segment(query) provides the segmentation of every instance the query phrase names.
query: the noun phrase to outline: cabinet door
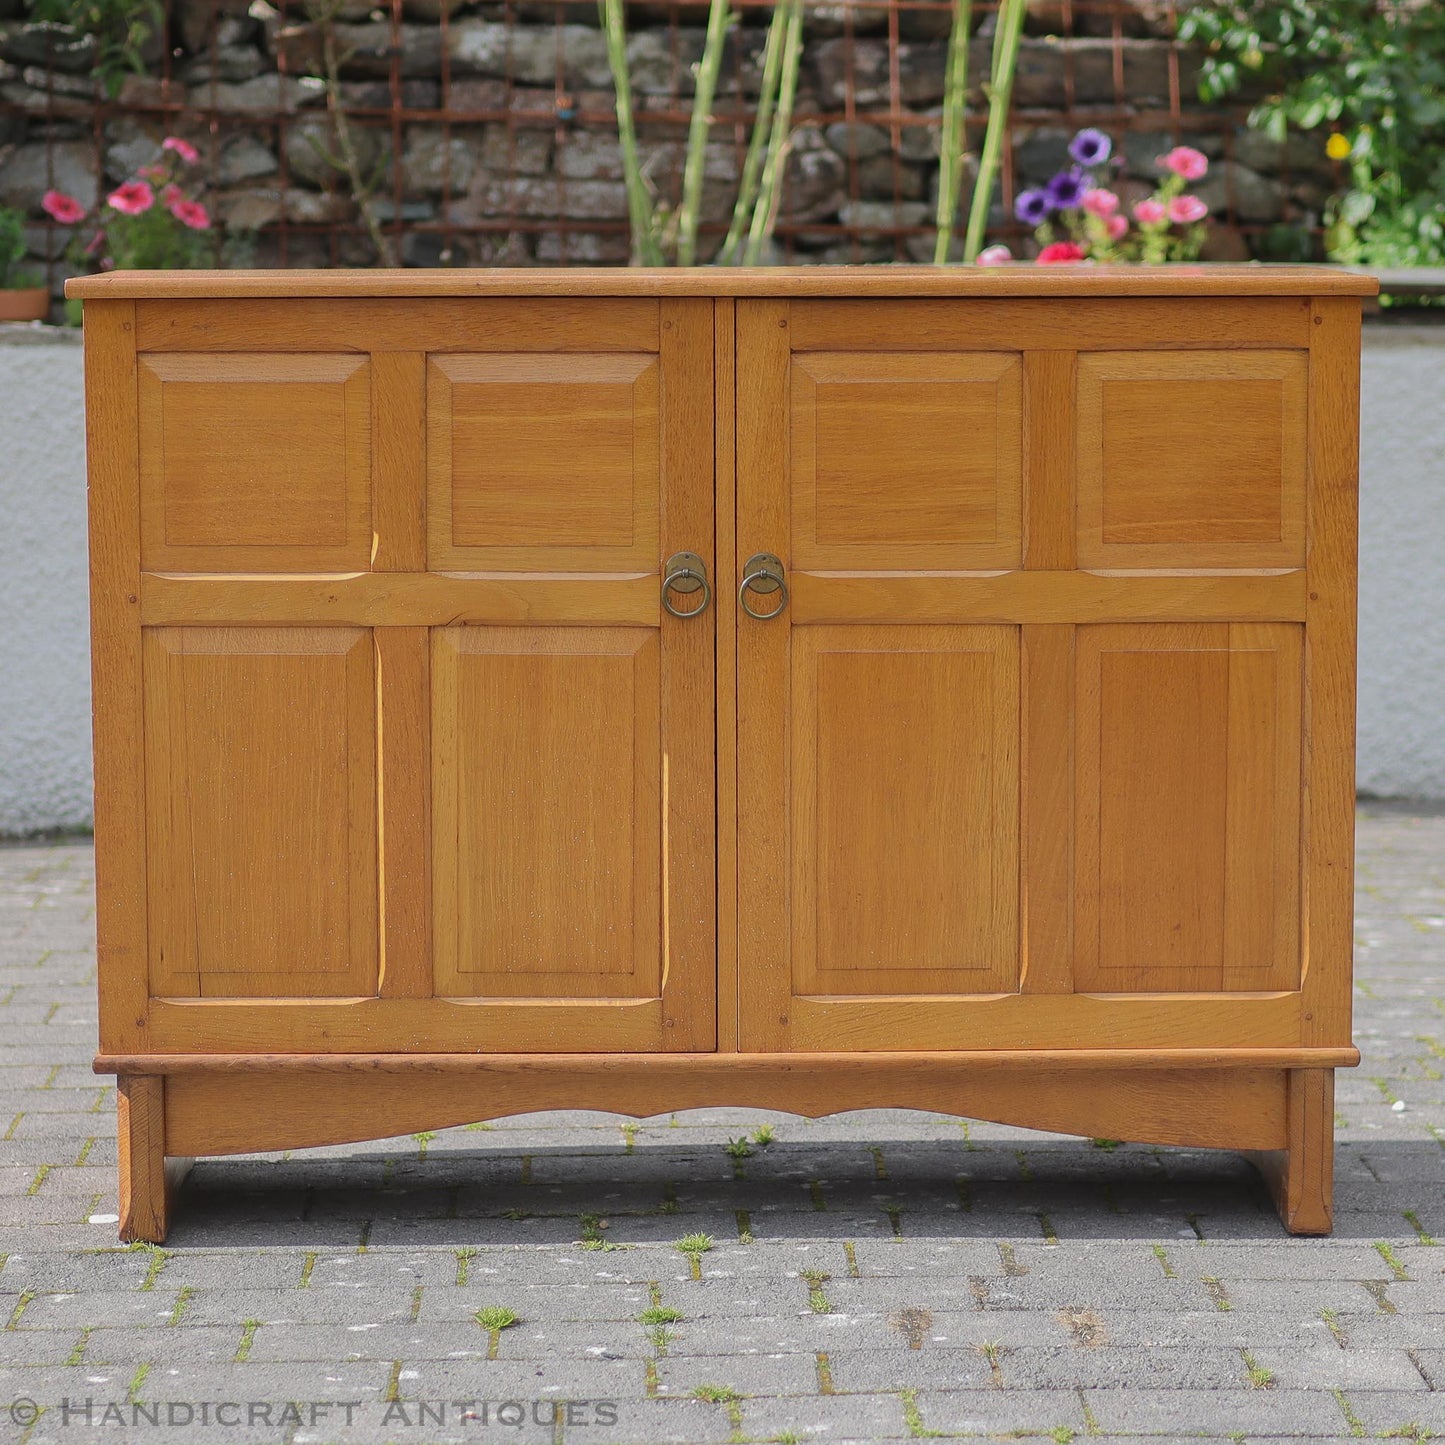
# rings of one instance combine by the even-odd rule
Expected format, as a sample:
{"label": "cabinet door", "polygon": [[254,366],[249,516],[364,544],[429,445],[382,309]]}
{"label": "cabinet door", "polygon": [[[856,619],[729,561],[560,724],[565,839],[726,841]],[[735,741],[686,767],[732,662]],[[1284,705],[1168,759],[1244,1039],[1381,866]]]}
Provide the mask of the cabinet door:
{"label": "cabinet door", "polygon": [[269,1051],[566,1052],[712,1049],[715,1045],[715,609],[680,617],[662,609],[663,560],[689,550],[713,571],[713,327],[710,301],[540,299],[375,303],[315,302],[195,315],[181,302],[141,308],[137,379],[141,637],[136,684],[143,707],[148,988],[143,1025],[154,1047]]}
{"label": "cabinet door", "polygon": [[1302,848],[1306,669],[1305,496],[1309,310],[1291,302],[1205,315],[1200,305],[1077,301],[1064,312],[1041,303],[797,301],[738,304],[737,564],[762,551],[783,559],[789,592],[753,598],[765,621],[738,615],[739,1036],[742,1048],[817,1050],[1284,1045],[1305,1040]]}

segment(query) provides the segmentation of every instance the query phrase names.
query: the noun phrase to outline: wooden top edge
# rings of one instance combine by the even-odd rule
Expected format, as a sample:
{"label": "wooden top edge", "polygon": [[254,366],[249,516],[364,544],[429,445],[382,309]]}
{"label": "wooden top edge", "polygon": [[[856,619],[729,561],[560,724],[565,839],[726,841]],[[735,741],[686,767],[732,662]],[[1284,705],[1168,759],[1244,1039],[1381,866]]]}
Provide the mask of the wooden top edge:
{"label": "wooden top edge", "polygon": [[1011,1050],[876,1052],[505,1054],[196,1054],[98,1055],[93,1062],[94,1073],[139,1075],[310,1070],[333,1072],[489,1072],[512,1073],[624,1072],[635,1068],[662,1075],[701,1070],[721,1074],[742,1070],[813,1071],[824,1070],[896,1071],[917,1068],[1139,1069],[1326,1068],[1357,1066],[1360,1056],[1357,1048],[1301,1046],[1276,1048]]}
{"label": "wooden top edge", "polygon": [[122,271],[67,280],[65,296],[95,299],[556,296],[561,297],[958,297],[962,298],[1192,296],[1375,296],[1380,285],[1372,275],[1343,268],[1247,263],[1230,265],[1109,266],[1073,265],[1043,267],[1021,264],[985,268],[881,265],[741,268],[520,268],[317,270]]}

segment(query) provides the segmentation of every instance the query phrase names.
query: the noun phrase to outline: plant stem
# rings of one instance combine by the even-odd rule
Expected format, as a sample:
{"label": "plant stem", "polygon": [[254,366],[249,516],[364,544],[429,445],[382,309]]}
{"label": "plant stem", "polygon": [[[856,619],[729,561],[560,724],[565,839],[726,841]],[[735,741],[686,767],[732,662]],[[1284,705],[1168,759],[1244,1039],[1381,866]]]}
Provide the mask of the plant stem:
{"label": "plant stem", "polygon": [[665,261],[656,235],[656,213],[641,166],[635,128],[627,60],[623,0],[599,0],[609,64],[614,82],[619,133],[632,239],[632,256],[634,264],[661,265]]}
{"label": "plant stem", "polygon": [[770,21],[764,51],[759,101],[744,163],[730,227],[717,258],[719,264],[736,264],[757,194],[766,140],[768,136],[780,80],[784,36],[788,15],[787,6],[779,4],[775,9]]}
{"label": "plant stem", "polygon": [[326,102],[335,132],[342,163],[354,201],[381,265],[394,268],[398,263],[392,239],[384,233],[371,201],[374,180],[370,184],[363,178],[360,160],[341,100],[340,70],[343,59],[337,44],[335,24],[340,5],[334,2],[310,7],[311,18],[319,26],[322,36]]}
{"label": "plant stem", "polygon": [[793,109],[796,96],[802,37],[802,0],[784,0],[788,13],[778,105],[773,118],[759,194],[752,215],[744,261],[748,265],[758,264],[762,249],[775,224]]}
{"label": "plant stem", "polygon": [[700,206],[706,167],[706,146],[712,118],[712,107],[722,63],[725,40],[731,17],[729,0],[711,0],[703,54],[698,67],[694,100],[690,121],[678,223],[677,264],[687,266],[695,264],[697,234],[700,217]]}
{"label": "plant stem", "polygon": [[970,207],[964,254],[965,263],[974,263],[982,246],[994,181],[998,168],[1007,125],[1013,84],[1025,10],[1025,0],[1000,0],[993,43],[991,77],[988,89],[989,115],[979,167]]}
{"label": "plant stem", "polygon": [[940,176],[936,220],[938,232],[933,263],[940,265],[945,263],[952,240],[960,190],[961,169],[966,137],[965,115],[966,111],[969,30],[971,22],[972,0],[954,0],[953,20],[946,65],[945,88],[940,143]]}

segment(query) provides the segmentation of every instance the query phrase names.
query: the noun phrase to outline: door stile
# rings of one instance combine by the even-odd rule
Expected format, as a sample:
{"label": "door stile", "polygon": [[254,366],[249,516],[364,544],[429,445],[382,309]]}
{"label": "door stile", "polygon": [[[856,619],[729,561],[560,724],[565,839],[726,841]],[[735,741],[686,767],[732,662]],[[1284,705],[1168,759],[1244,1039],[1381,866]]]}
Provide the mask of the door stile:
{"label": "door stile", "polygon": [[[737,630],[737,692],[739,913],[740,1045],[749,1050],[769,1051],[787,1048],[791,1040],[790,880],[787,862],[791,807],[789,769],[791,717],[788,616],[762,622],[744,616],[734,594],[725,600]],[[790,305],[780,301],[744,301],[737,306],[737,351],[744,360],[737,377],[737,527],[735,567],[758,551],[774,552],[790,568],[787,486]]]}
{"label": "door stile", "polygon": [[715,498],[714,502],[716,738],[717,946],[717,1050],[730,1053],[739,1049],[739,1016],[742,995],[739,951],[738,862],[738,747],[737,726],[738,666],[737,645],[736,466],[737,442],[736,305],[730,297],[714,302],[714,380]]}
{"label": "door stile", "polygon": [[[677,619],[661,608],[662,805],[663,815],[662,1038],[663,1050],[712,1051],[718,1046],[717,810],[715,638],[723,596],[717,595],[702,616]],[[661,302],[660,343],[663,396],[661,557],[681,551],[698,552],[714,578],[714,319],[712,302],[705,298],[682,298]]]}

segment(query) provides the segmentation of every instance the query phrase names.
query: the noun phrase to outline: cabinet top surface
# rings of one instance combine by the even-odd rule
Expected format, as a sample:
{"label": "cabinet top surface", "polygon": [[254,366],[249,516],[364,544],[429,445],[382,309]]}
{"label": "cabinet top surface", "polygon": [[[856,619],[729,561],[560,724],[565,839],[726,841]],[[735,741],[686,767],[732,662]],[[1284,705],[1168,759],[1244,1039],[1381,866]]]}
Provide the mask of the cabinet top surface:
{"label": "cabinet top surface", "polygon": [[1087,265],[1042,267],[1020,264],[986,268],[882,265],[742,268],[517,268],[321,270],[125,271],[67,280],[66,296],[93,299],[348,297],[365,298],[519,296],[590,297],[776,297],[780,298],[915,297],[1002,298],[1175,296],[1179,297],[1375,295],[1379,288],[1373,276],[1341,268],[1247,263],[1230,265],[1112,266]]}

